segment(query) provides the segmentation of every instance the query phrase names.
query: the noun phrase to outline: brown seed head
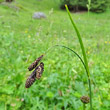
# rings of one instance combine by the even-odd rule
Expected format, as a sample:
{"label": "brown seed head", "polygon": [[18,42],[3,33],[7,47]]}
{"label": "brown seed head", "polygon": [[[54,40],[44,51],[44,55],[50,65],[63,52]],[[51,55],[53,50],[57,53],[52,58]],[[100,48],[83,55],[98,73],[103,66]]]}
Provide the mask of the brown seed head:
{"label": "brown seed head", "polygon": [[26,81],[25,86],[27,88],[28,88],[35,82],[36,78],[36,70],[34,70],[31,74]]}
{"label": "brown seed head", "polygon": [[33,70],[38,64],[41,59],[42,59],[44,55],[42,55],[34,61],[28,68],[29,71]]}
{"label": "brown seed head", "polygon": [[34,83],[36,79],[34,78],[29,78],[26,80],[25,87],[26,88],[30,88],[30,86]]}
{"label": "brown seed head", "polygon": [[38,65],[28,78],[26,81],[25,86],[27,88],[28,88],[35,82],[36,78],[39,79],[40,79],[42,74],[44,70],[44,63],[42,62],[41,61],[40,65]]}
{"label": "brown seed head", "polygon": [[86,104],[89,103],[90,99],[88,96],[83,96],[79,99],[83,102],[82,103]]}

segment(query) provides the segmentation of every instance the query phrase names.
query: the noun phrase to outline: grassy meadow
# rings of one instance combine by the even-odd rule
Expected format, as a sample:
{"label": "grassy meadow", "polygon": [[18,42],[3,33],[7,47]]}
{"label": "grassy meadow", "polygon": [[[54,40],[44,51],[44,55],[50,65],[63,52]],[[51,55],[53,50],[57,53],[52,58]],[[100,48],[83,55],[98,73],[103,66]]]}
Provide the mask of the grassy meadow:
{"label": "grassy meadow", "polygon": [[[80,97],[84,95],[89,95],[87,75],[82,64],[79,60],[74,54],[67,50],[63,48],[57,47],[52,48],[49,52],[47,49],[57,44],[68,46],[82,56],[82,55],[78,39],[70,21],[67,12],[59,9],[59,0],[53,0],[52,1],[46,0],[16,0],[15,2],[8,4],[4,3],[0,4],[0,110],[83,110],[83,105],[80,100]],[[79,30],[82,37],[83,41],[85,47],[90,69],[92,85],[93,103],[93,110],[110,110],[110,47],[110,14],[109,10],[104,13],[99,14],[93,13],[84,12],[72,13],[71,14]],[[41,55],[47,51],[47,53],[44,57],[42,61],[44,62],[44,71],[41,79],[36,81],[30,88],[26,89],[25,84],[26,80],[31,73],[27,68],[33,61]],[[43,12],[47,15],[46,19],[33,19],[32,17],[34,12]],[[90,105],[86,104],[88,110],[90,109]]]}

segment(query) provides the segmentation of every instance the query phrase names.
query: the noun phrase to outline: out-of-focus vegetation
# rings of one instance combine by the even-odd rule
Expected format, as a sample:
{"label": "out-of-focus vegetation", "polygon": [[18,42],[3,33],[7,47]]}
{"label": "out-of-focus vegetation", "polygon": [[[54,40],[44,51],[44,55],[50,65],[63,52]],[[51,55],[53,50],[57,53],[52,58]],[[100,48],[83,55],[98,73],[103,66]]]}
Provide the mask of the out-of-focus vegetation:
{"label": "out-of-focus vegetation", "polygon": [[[75,12],[79,11],[83,11],[88,10],[87,8],[88,0],[60,0],[61,2],[61,9],[65,9],[64,6],[66,3],[71,11],[77,11]],[[90,11],[99,13],[102,12],[106,11],[108,7],[109,5],[110,7],[110,3],[109,0],[90,0],[91,4],[90,5]]]}
{"label": "out-of-focus vegetation", "polygon": [[[43,60],[45,67],[44,72],[41,79],[36,81],[29,89],[25,89],[25,82],[27,78],[31,73],[27,69],[30,64],[50,47],[56,44],[60,44],[68,46],[74,50],[81,54],[80,46],[79,45],[78,40],[69,19],[66,11],[63,11],[59,9],[60,2],[56,0],[51,1],[45,0],[40,1],[38,0],[29,0],[27,3],[27,0],[17,0],[9,4],[5,3],[0,4],[0,110],[48,110],[59,110],[63,109],[68,110],[82,110],[82,104],[79,98],[83,95],[88,95],[88,90],[87,77],[84,69],[82,65],[79,61],[77,57],[68,51],[64,49],[58,47],[53,49],[47,53]],[[92,85],[93,97],[93,106],[94,110],[109,110],[110,108],[110,61],[110,30],[110,17],[109,10],[104,13],[98,14],[93,13],[89,13],[89,17],[87,12],[83,13],[72,13],[72,16],[76,23],[81,33],[86,50],[87,55],[91,74]],[[37,20],[32,18],[33,13],[38,11],[43,12],[47,15],[47,19],[41,19]],[[89,105],[87,105],[87,110],[89,110]]]}

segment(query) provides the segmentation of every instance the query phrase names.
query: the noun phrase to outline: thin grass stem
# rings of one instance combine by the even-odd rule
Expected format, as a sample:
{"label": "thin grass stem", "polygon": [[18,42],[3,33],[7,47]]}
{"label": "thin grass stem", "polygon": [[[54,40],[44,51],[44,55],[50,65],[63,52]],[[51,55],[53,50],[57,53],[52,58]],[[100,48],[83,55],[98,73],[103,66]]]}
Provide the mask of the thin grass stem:
{"label": "thin grass stem", "polygon": [[47,53],[53,48],[57,46],[62,47],[66,49],[67,49],[72,52],[79,58],[83,65],[87,73],[87,70],[84,62],[78,53],[73,50],[70,48],[66,46],[62,45],[55,45],[51,47],[45,52],[45,56],[46,54]]}
{"label": "thin grass stem", "polygon": [[87,71],[86,71],[88,78],[89,87],[89,91],[90,95],[89,93],[90,97],[90,110],[92,110],[92,96],[91,87],[90,74],[88,63],[85,50],[82,39],[80,33],[73,20],[67,5],[65,5],[67,12],[69,16],[71,22],[76,32],[80,45],[82,52],[84,60],[84,61]]}

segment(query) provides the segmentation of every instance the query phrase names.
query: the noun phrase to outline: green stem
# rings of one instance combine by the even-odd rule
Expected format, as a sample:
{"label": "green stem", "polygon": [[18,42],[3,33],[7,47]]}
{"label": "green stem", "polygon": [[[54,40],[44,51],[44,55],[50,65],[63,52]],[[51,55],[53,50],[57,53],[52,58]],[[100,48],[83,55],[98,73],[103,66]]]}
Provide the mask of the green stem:
{"label": "green stem", "polygon": [[86,108],[86,106],[83,102],[83,110],[87,109]]}
{"label": "green stem", "polygon": [[82,59],[79,55],[78,53],[77,53],[73,50],[68,47],[67,47],[63,45],[55,45],[58,46],[63,47],[71,51],[79,58],[83,65],[86,70],[87,70],[85,65]]}
{"label": "green stem", "polygon": [[87,70],[84,62],[78,53],[77,53],[73,50],[68,47],[67,47],[63,45],[55,45],[53,46],[46,51],[45,54],[50,50],[55,47],[57,46],[65,48],[72,52],[79,58],[83,65],[87,73]]}
{"label": "green stem", "polygon": [[65,5],[66,9],[72,24],[76,32],[80,45],[82,52],[84,60],[85,65],[87,70],[88,81],[89,85],[90,99],[90,110],[92,110],[92,96],[91,87],[90,74],[88,63],[85,50],[81,36],[78,29],[75,24],[73,20],[69,10],[67,6],[68,5]]}

